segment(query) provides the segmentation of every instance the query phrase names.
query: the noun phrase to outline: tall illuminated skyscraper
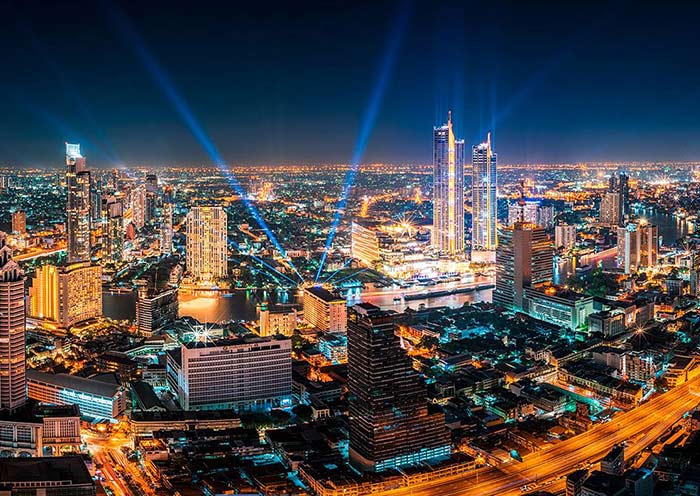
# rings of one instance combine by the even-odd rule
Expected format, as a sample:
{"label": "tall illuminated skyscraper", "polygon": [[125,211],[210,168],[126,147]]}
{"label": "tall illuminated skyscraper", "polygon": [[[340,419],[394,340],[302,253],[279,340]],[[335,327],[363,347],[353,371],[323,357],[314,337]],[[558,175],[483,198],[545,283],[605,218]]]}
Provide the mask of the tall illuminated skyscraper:
{"label": "tall illuminated skyscraper", "polygon": [[461,255],[464,251],[464,141],[455,139],[452,123],[451,112],[448,112],[448,123],[433,129],[433,221],[432,244],[433,248],[441,253],[453,256]]}
{"label": "tall illuminated skyscraper", "polygon": [[140,185],[132,190],[130,194],[131,203],[132,219],[134,226],[138,229],[142,229],[146,223],[147,207],[147,193],[145,185]]}
{"label": "tall illuminated skyscraper", "polygon": [[67,227],[66,225],[68,263],[89,261],[91,253],[90,234],[90,190],[91,186],[90,173],[86,170],[85,159],[80,152],[80,145],[66,143],[66,181],[68,190],[67,211]]}
{"label": "tall illuminated skyscraper", "polygon": [[124,241],[125,233],[123,213],[123,204],[121,200],[114,198],[107,202],[107,208],[106,237],[106,241],[103,245],[103,261],[106,262],[116,263],[121,262],[124,258]]}
{"label": "tall illuminated skyscraper", "polygon": [[502,231],[502,238],[496,252],[496,285],[493,295],[493,303],[507,309],[523,310],[525,288],[552,281],[553,277],[553,250],[544,228],[531,223],[523,222],[518,222]]}
{"label": "tall illuminated skyscraper", "polygon": [[197,281],[214,281],[227,277],[227,215],[222,207],[193,207],[187,215],[186,224],[186,265],[188,273]]}
{"label": "tall illuminated skyscraper", "polygon": [[172,203],[166,203],[163,205],[162,216],[162,222],[160,230],[160,253],[164,255],[171,254],[172,250],[173,230],[173,207]]}
{"label": "tall illuminated skyscraper", "polygon": [[11,218],[12,226],[12,232],[23,237],[26,233],[26,212],[21,210],[15,210],[12,214]]}
{"label": "tall illuminated skyscraper", "polygon": [[351,463],[361,471],[375,472],[419,463],[429,459],[450,455],[450,440],[443,412],[428,409],[425,384],[411,364],[411,359],[400,346],[399,338],[395,333],[395,315],[368,303],[354,305],[348,312],[348,346],[349,432],[349,453]]}
{"label": "tall illuminated skyscraper", "polygon": [[488,133],[486,142],[472,146],[472,251],[482,251],[491,252],[495,250],[498,244],[497,233],[497,154],[491,149],[491,134]]}
{"label": "tall illuminated skyscraper", "polygon": [[12,258],[12,251],[6,243],[7,237],[4,232],[0,232],[0,410],[15,410],[26,403],[26,387],[25,362],[26,358],[25,343],[26,322],[24,293],[25,279],[24,273]]}

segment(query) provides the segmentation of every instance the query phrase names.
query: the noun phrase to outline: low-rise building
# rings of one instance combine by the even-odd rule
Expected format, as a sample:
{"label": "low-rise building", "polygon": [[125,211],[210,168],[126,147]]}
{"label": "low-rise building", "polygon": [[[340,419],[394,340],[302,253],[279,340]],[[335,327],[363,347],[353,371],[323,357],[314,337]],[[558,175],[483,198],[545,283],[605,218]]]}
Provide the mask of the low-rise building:
{"label": "low-rise building", "polygon": [[607,311],[593,313],[588,316],[588,320],[589,332],[602,334],[605,339],[610,339],[622,334],[626,331],[625,320],[624,321],[625,315],[621,310],[613,310]]}
{"label": "low-rise building", "polygon": [[2,494],[19,495],[47,495],[95,496],[96,492],[95,484],[81,456],[66,456],[64,457],[23,458],[0,458],[0,482]]}
{"label": "low-rise building", "polygon": [[297,326],[297,311],[295,307],[285,306],[272,306],[266,303],[259,306],[259,334],[263,337],[279,335],[292,336]]}
{"label": "low-rise building", "polygon": [[78,405],[82,416],[89,418],[99,418],[115,420],[125,413],[127,405],[127,391],[119,385],[83,377],[65,374],[54,374],[28,369],[26,374],[27,378],[28,396],[36,401],[56,405]]}
{"label": "low-rise building", "polygon": [[543,287],[524,287],[524,310],[532,317],[576,331],[586,329],[588,325],[588,316],[594,312],[593,297],[579,294],[554,286],[547,286]]}
{"label": "low-rise building", "polygon": [[319,350],[326,358],[328,360],[335,364],[347,362],[347,337],[345,334],[337,333],[327,333],[319,338],[318,345]]}

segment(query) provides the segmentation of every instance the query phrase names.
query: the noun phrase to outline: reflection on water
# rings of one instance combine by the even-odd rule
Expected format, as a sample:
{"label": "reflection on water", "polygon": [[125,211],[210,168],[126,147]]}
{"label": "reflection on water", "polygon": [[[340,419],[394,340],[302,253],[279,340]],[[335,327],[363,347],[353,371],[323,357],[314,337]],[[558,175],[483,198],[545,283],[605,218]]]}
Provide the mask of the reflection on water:
{"label": "reflection on water", "polygon": [[638,208],[634,210],[636,214],[645,219],[650,223],[658,226],[658,230],[661,243],[665,246],[671,246],[679,239],[689,234],[693,234],[695,229],[694,222],[690,222],[678,216],[666,214],[658,211],[652,208]]}
{"label": "reflection on water", "polygon": [[[298,302],[298,295],[283,290],[272,292],[260,291],[234,291],[230,293],[216,292],[179,292],[179,316],[191,316],[202,322],[227,322],[235,320],[253,321],[257,319],[256,306],[265,300],[275,303],[291,303]],[[491,301],[491,289],[467,293],[415,300],[406,302],[397,298],[396,292],[387,288],[385,294],[372,290],[372,296],[362,297],[360,289],[354,289],[352,294],[348,295],[348,304],[354,304],[363,301],[372,303],[385,309],[392,309],[401,312],[408,308],[418,309],[422,303],[428,308],[443,306],[458,307],[467,302]],[[135,318],[135,294],[115,294],[103,293],[103,310],[107,317],[122,320]]]}

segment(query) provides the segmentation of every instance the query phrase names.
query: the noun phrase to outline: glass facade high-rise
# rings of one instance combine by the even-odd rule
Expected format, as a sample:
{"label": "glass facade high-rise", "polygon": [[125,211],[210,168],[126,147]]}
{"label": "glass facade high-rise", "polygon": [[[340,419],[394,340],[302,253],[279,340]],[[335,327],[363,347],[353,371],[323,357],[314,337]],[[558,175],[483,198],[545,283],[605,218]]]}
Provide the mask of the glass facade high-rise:
{"label": "glass facade high-rise", "polygon": [[400,346],[399,338],[395,333],[395,313],[384,311],[370,304],[364,303],[353,306],[348,313],[348,346],[349,428],[349,451],[351,463],[360,470],[373,472],[419,463],[429,459],[450,455],[450,440],[443,413],[429,411],[426,396],[426,386],[412,366],[411,360]]}
{"label": "glass facade high-rise", "polygon": [[498,245],[497,222],[497,155],[491,148],[491,134],[488,133],[486,142],[472,147],[472,251],[494,251]]}
{"label": "glass facade high-rise", "polygon": [[7,239],[6,233],[0,231],[0,411],[5,410],[13,411],[24,405],[26,401],[26,372],[25,367],[26,353],[25,349],[26,333],[26,322],[24,293],[25,287],[25,275],[18,265],[12,258],[12,251],[6,243]]}
{"label": "glass facade high-rise", "polygon": [[66,143],[66,181],[68,190],[67,209],[67,223],[66,227],[67,237],[67,251],[68,263],[82,262],[90,260],[91,253],[90,228],[90,212],[91,208],[90,197],[91,182],[90,173],[86,170],[85,159],[80,152],[80,145]]}
{"label": "glass facade high-rise", "polygon": [[531,223],[517,222],[513,226],[503,230],[500,242],[496,252],[496,285],[493,295],[493,303],[507,309],[523,310],[524,288],[551,281],[553,277],[553,250],[544,228]]}
{"label": "glass facade high-rise", "polygon": [[462,255],[464,251],[464,141],[455,139],[452,122],[452,116],[450,111],[447,124],[433,128],[433,218],[432,247],[439,252],[452,256]]}
{"label": "glass facade high-rise", "polygon": [[120,263],[124,258],[124,243],[125,231],[123,213],[123,204],[121,200],[114,198],[107,203],[106,241],[103,245],[103,262]]}
{"label": "glass facade high-rise", "polygon": [[173,207],[172,203],[164,203],[162,211],[162,223],[160,229],[160,253],[166,255],[171,254],[173,245]]}

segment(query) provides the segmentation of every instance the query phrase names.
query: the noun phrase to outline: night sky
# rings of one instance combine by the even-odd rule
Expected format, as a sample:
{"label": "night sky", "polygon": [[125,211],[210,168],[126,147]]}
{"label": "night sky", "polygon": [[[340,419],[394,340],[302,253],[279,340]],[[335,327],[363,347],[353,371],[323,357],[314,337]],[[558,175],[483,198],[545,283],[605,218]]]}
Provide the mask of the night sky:
{"label": "night sky", "polygon": [[[500,161],[509,163],[599,160],[700,160],[700,8],[671,3],[644,7],[641,2],[473,2],[267,2],[147,1],[130,4],[104,0],[66,3],[29,1],[1,4],[0,47],[2,70],[0,77],[0,166],[59,165],[64,141],[80,141],[91,165],[195,165],[214,161],[202,143],[207,135],[228,164],[295,163],[348,163],[355,154],[362,162],[429,163],[431,159],[431,128],[445,119],[447,108],[453,108],[458,132],[469,143],[480,142],[491,128]],[[364,155],[355,145],[365,128],[369,140]],[[385,92],[378,90],[381,71],[389,67]],[[379,104],[375,120],[369,110],[373,98]],[[198,124],[204,134],[192,133]],[[182,115],[192,112],[189,124]]]}

